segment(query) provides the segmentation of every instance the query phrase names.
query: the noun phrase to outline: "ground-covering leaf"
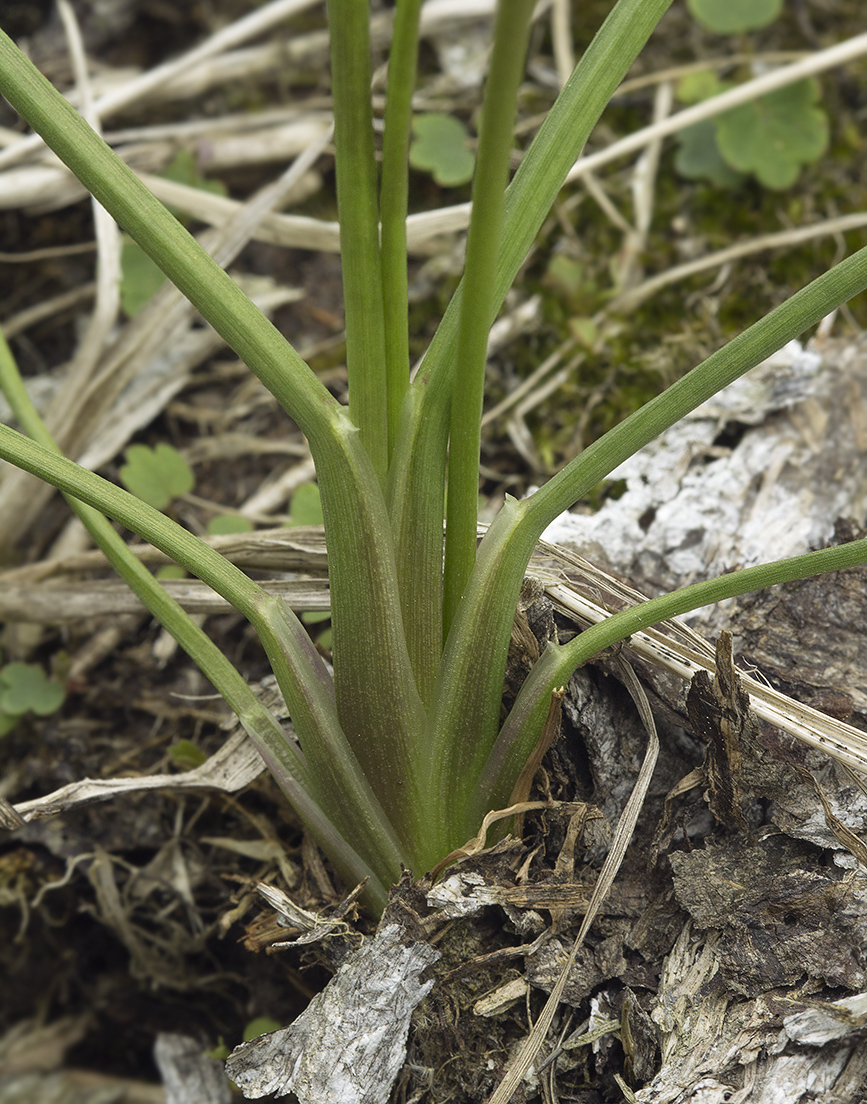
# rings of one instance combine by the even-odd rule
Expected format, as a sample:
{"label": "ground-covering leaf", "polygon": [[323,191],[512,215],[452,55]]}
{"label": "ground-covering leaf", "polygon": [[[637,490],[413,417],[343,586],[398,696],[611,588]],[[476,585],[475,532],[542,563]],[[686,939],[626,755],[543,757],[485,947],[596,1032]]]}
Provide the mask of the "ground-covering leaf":
{"label": "ground-covering leaf", "polygon": [[253,523],[247,518],[236,514],[234,515],[219,515],[212,518],[207,525],[207,532],[212,535],[223,535],[250,532],[254,529]]}
{"label": "ground-covering leaf", "polygon": [[166,280],[165,275],[152,259],[131,239],[124,237],[121,252],[121,267],[122,273],[120,293],[122,311],[131,319],[140,313]]}
{"label": "ground-covering leaf", "polygon": [[[729,165],[720,152],[717,141],[717,123],[715,119],[708,119],[679,131],[676,137],[678,146],[675,156],[675,169],[682,177],[692,180],[707,180],[721,187],[733,187],[744,178],[744,174],[738,172]],[[699,70],[683,77],[677,84],[677,99],[684,104],[695,104],[718,95],[733,86],[729,83],[721,81],[716,73],[710,70]]]}
{"label": "ground-covering leaf", "polygon": [[577,341],[587,349],[592,349],[597,341],[599,334],[599,329],[593,318],[581,316],[577,316],[569,319],[569,327],[570,331]]}
{"label": "ground-covering leaf", "polygon": [[474,156],[468,145],[467,131],[461,122],[454,116],[438,113],[416,116],[413,125],[415,137],[410,149],[410,162],[413,167],[430,173],[436,183],[443,187],[454,187],[468,183],[472,177],[474,166]]}
{"label": "ground-covering leaf", "polygon": [[[282,1025],[277,1021],[269,1017],[261,1016],[249,1021],[243,1032],[243,1041],[247,1042],[258,1037],[263,1034],[280,1029]],[[211,1050],[206,1052],[207,1056],[223,1061],[228,1058],[231,1051],[224,1041],[223,1036],[219,1036],[219,1044]]]}
{"label": "ground-covering leaf", "polygon": [[307,483],[299,487],[292,496],[290,507],[290,526],[306,526],[323,524],[323,517],[320,496],[318,485],[314,483]]}
{"label": "ground-covering leaf", "polygon": [[179,580],[188,578],[188,572],[183,568],[175,564],[169,564],[158,568],[154,574],[156,579],[161,580]]}
{"label": "ground-covering leaf", "polygon": [[553,293],[571,315],[579,315],[591,317],[601,305],[600,290],[594,277],[583,262],[560,252],[552,257],[542,279],[543,286]]}
{"label": "ground-covering leaf", "polygon": [[271,1017],[263,1016],[255,1018],[248,1023],[244,1029],[243,1034],[243,1041],[247,1042],[264,1034],[280,1029],[282,1025]]}
{"label": "ground-covering leaf", "polygon": [[126,463],[120,469],[120,478],[125,487],[132,493],[157,509],[164,510],[173,499],[192,490],[196,480],[191,469],[180,453],[169,444],[160,442],[153,448],[139,444],[129,446],[125,452]]}
{"label": "ground-covering leaf", "polygon": [[713,70],[702,69],[684,75],[677,83],[677,99],[683,104],[693,104],[701,102],[723,92],[733,85],[729,82],[723,82]]}
{"label": "ground-covering leaf", "polygon": [[[289,526],[321,525],[323,521],[320,496],[318,485],[313,482],[301,486],[295,491],[290,504],[290,517]],[[301,614],[301,621],[309,627],[330,619],[330,611],[306,611]],[[325,649],[331,649],[332,635],[330,627],[314,636],[318,645]]]}
{"label": "ground-covering leaf", "polygon": [[[312,626],[329,620],[331,616],[330,610],[326,611],[306,611],[302,613],[300,618],[303,624],[307,626]],[[329,627],[320,632],[311,634],[317,645],[323,649],[328,650],[332,649],[332,629]]]}
{"label": "ground-covering leaf", "polygon": [[827,115],[816,103],[819,93],[818,84],[812,80],[806,80],[788,86],[727,112],[718,119],[717,140],[720,151],[730,166],[741,172],[752,173],[768,188],[783,189],[795,183],[802,166],[818,159],[827,147],[829,128]]}
{"label": "ground-covering leaf", "polygon": [[585,284],[587,279],[585,267],[578,261],[562,253],[555,253],[548,265],[544,279],[545,285],[565,295],[573,295],[581,291]]}
{"label": "ground-covering leaf", "polygon": [[782,0],[688,0],[688,7],[694,18],[709,31],[719,34],[735,34],[764,27],[774,22],[782,11]]}
{"label": "ground-covering leaf", "polygon": [[175,766],[185,770],[190,770],[200,766],[208,759],[207,754],[189,739],[179,739],[169,747],[169,755]]}
{"label": "ground-covering leaf", "polygon": [[733,187],[744,179],[744,174],[733,169],[721,154],[717,140],[717,128],[714,120],[704,120],[679,132],[677,136],[678,146],[674,162],[676,171],[683,177],[690,180],[707,180],[721,187]]}
{"label": "ground-covering leaf", "polygon": [[[675,166],[679,174],[688,179],[705,179],[724,187],[735,186],[746,174],[753,173],[764,186],[775,189],[787,188],[795,182],[802,166],[815,160],[825,151],[828,139],[828,122],[826,114],[816,103],[820,91],[815,81],[805,80],[776,91],[710,120],[703,121],[679,132]],[[734,86],[720,80],[713,72],[705,70],[687,75],[678,84],[678,99],[685,104],[698,103],[721,93]]]}
{"label": "ground-covering leaf", "polygon": [[45,717],[59,709],[65,699],[65,689],[61,683],[49,677],[39,664],[15,662],[0,668],[0,735],[4,735],[14,727],[24,714],[31,712]]}

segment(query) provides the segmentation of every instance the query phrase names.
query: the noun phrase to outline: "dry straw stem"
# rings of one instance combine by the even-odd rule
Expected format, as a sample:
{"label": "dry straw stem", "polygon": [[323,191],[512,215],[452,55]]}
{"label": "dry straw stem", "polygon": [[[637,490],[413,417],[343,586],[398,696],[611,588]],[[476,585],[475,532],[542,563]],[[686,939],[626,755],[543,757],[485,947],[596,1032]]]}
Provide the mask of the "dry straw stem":
{"label": "dry straw stem", "polygon": [[[594,154],[581,158],[568,175],[566,183],[571,183],[619,158],[641,150],[650,144],[696,123],[715,116],[774,90],[855,60],[867,53],[867,32],[770,72],[648,126]],[[411,247],[420,248],[424,240],[437,234],[455,232],[466,227],[469,220],[470,204],[460,204],[408,220],[408,235]],[[312,235],[322,235],[316,239],[325,243],[334,242],[334,232],[328,224],[321,224],[321,229],[303,228]],[[335,248],[326,244],[317,248]]]}
{"label": "dry straw stem", "polygon": [[[96,291],[96,282],[90,282],[43,300],[31,307],[18,312],[6,320],[0,320],[0,327],[9,340],[45,320],[70,310],[92,299]],[[9,257],[0,255],[0,263],[10,263]],[[91,243],[87,243],[87,250],[92,251],[94,247]]]}
{"label": "dry straw stem", "polygon": [[12,805],[0,806],[0,826],[15,827],[34,820],[53,816],[71,809],[147,791],[216,790],[229,793],[237,792],[247,786],[266,769],[263,760],[245,733],[241,730],[226,741],[216,753],[200,766],[186,772],[111,779],[84,779],[67,785],[47,795]]}
{"label": "dry straw stem", "polygon": [[765,251],[792,247],[817,238],[838,235],[867,226],[867,212],[860,212],[838,217],[826,219],[810,225],[758,236],[664,271],[611,300],[603,313],[629,313],[666,286],[705,271],[718,268],[733,261]]}
{"label": "dry straw stem", "polygon": [[[120,258],[120,234],[116,223],[101,205],[91,199],[97,245],[97,283],[95,307],[88,321],[86,329],[69,369],[69,387],[76,388],[82,387],[94,369],[116,319],[119,308],[121,271]],[[81,93],[82,115],[96,132],[100,134],[100,119],[93,104],[83,43],[77,19],[68,0],[58,0],[58,9],[66,35],[76,81]]]}
{"label": "dry straw stem", "polygon": [[[857,59],[867,52],[867,32],[782,67],[660,121],[579,160],[566,179],[568,184],[623,156],[638,151],[692,124],[712,117],[773,90]],[[282,0],[238,21],[181,58],[171,61],[98,98],[92,106],[100,119],[144,97],[166,79],[259,34],[298,11],[311,6],[314,0]],[[340,250],[338,224],[315,219],[274,213],[265,219],[255,235],[256,239],[279,245],[335,252]],[[151,176],[142,176],[160,198],[215,225],[221,225],[235,213],[237,203],[224,197],[205,195],[199,190]],[[462,231],[469,224],[469,202],[411,216],[407,222],[408,244],[411,251],[426,254],[437,237]],[[493,12],[493,0],[482,0],[469,11],[465,6],[458,9],[444,0],[423,6],[422,34],[453,20],[484,16]],[[43,145],[38,135],[17,140],[0,157],[0,169],[17,162]],[[57,188],[70,179],[65,170],[55,169]],[[3,202],[12,203],[14,193]],[[32,197],[32,182],[27,186]]]}
{"label": "dry straw stem", "polygon": [[[93,99],[88,116],[97,122],[158,92],[165,97],[192,93],[172,83],[181,78],[187,83],[204,65],[313,5],[317,0],[279,0],[217,32],[198,47]],[[10,131],[5,152],[0,153],[0,171],[36,155],[41,163],[0,175],[0,206],[6,207],[61,204],[79,199],[82,190],[69,172],[49,158],[38,135],[22,138]],[[219,133],[228,126],[238,134],[237,142],[250,131],[250,116],[131,130],[108,136],[110,140],[134,143],[131,149],[118,151],[137,165],[164,159],[165,140],[210,138],[219,152]],[[256,239],[283,246],[339,252],[338,224],[295,216],[271,214],[254,235]],[[141,177],[160,200],[213,225],[221,226],[238,212],[238,202],[142,172]],[[411,218],[408,225],[409,248],[412,252],[430,253],[432,239],[467,228],[469,204],[444,212],[426,212]],[[492,15],[495,6],[493,0],[458,7],[448,1],[425,4],[420,33],[429,34],[445,26]],[[287,157],[316,142],[329,126],[324,112],[311,116],[289,124]],[[261,47],[272,54],[269,65],[285,64],[284,47],[291,46],[299,54],[328,47],[325,32]],[[252,121],[266,123],[267,156],[258,137],[253,157],[275,159],[274,119],[286,120],[287,112],[266,112]],[[390,33],[390,17],[382,16],[373,20],[372,34],[385,41]],[[228,79],[225,72],[208,74],[203,86],[192,90],[197,93]],[[251,76],[251,57],[237,58],[241,71],[232,73],[232,77]],[[72,100],[83,103],[86,97],[80,87]],[[247,142],[232,163],[249,148]]]}
{"label": "dry straw stem", "polygon": [[[175,77],[194,68],[197,64],[269,31],[277,25],[315,5],[319,0],[276,0],[221,29],[195,48],[142,74],[118,88],[98,97],[93,106],[95,113],[103,119],[125,107],[144,99],[149,93],[165,85]],[[0,155],[0,169],[16,163],[28,154],[44,145],[41,136],[34,134],[17,142]]]}

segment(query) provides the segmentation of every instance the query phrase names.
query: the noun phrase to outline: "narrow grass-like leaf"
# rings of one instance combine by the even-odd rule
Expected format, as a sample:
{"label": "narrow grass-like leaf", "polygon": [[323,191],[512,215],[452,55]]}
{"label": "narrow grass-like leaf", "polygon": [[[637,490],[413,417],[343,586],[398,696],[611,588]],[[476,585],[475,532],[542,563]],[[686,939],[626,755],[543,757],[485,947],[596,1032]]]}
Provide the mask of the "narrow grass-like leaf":
{"label": "narrow grass-like leaf", "polygon": [[[0,31],[0,91],[43,137],[93,194],[160,265],[170,278],[262,381],[307,436],[318,471],[328,538],[332,600],[339,613],[333,620],[335,665],[343,671],[336,678],[338,714],[350,722],[351,740],[363,748],[359,756],[390,763],[385,786],[398,790],[394,776],[408,773],[405,751],[422,736],[421,710],[406,646],[388,516],[378,477],[355,427],[337,402],[278,331],[11,42]],[[406,805],[413,785],[395,795]],[[260,616],[253,603],[245,613],[252,618]],[[377,310],[381,316],[381,295],[377,293]],[[368,691],[376,686],[376,703]]]}
{"label": "narrow grass-like leaf", "polygon": [[[319,832],[330,832],[330,845],[339,845],[342,836],[366,856],[379,883],[390,884],[403,856],[389,823],[352,756],[340,755],[345,743],[321,663],[300,623],[284,603],[270,595],[207,545],[151,507],[85,469],[0,424],[0,457],[54,485],[66,494],[116,519],[153,544],[220,593],[251,621],[263,643],[298,729],[310,741],[322,741],[317,753],[330,762],[330,773],[345,776],[339,786],[343,799],[330,809],[334,824],[315,801],[315,781],[278,728],[277,735],[266,732],[260,751],[282,785],[285,780],[302,815],[319,816]],[[222,656],[225,666],[218,674],[241,699],[237,714],[247,728],[253,702],[241,691],[242,678]],[[159,619],[178,608],[161,588],[132,587]],[[172,623],[184,648],[197,626],[182,612]],[[368,808],[349,807],[355,797],[364,800],[367,794]],[[253,719],[258,725],[262,720],[261,707],[253,707]],[[221,654],[218,650],[207,661],[219,666]]]}
{"label": "narrow grass-like leaf", "polygon": [[500,0],[497,11],[492,59],[481,116],[479,144],[473,187],[473,201],[468,236],[457,350],[459,369],[454,375],[449,437],[447,515],[444,576],[444,630],[447,635],[475,562],[479,479],[480,434],[490,318],[495,311],[495,292],[490,276],[499,252],[518,89],[523,72],[533,0]]}
{"label": "narrow grass-like leaf", "polygon": [[396,9],[389,65],[383,141],[381,197],[381,250],[388,426],[388,457],[390,461],[396,441],[401,408],[409,385],[409,350],[407,308],[408,294],[406,224],[408,201],[408,160],[412,111],[412,98],[416,78],[421,0],[399,0]]}
{"label": "narrow grass-like leaf", "polygon": [[122,466],[119,473],[121,481],[128,490],[157,509],[164,510],[174,498],[192,491],[195,484],[195,475],[183,457],[172,445],[159,441],[154,448],[139,444],[130,445],[125,452],[126,463]]}
{"label": "narrow grass-like leaf", "polygon": [[[389,504],[396,544],[402,608],[414,612],[406,627],[412,654],[429,664],[440,627],[440,615],[430,604],[431,591],[441,585],[442,545],[442,509],[453,375],[457,365],[456,344],[462,284],[450,303],[403,408],[400,433],[389,473]],[[583,56],[525,155],[506,194],[503,238],[497,265],[486,277],[494,286],[490,325],[563,183],[610,98],[672,0],[619,0]],[[495,602],[514,610],[511,592],[491,595]]]}
{"label": "narrow grass-like leaf", "polygon": [[152,258],[254,372],[295,419],[313,445],[328,429],[328,414],[340,406],[287,341],[232,280],[152,194],[9,39],[0,30],[0,91],[95,197]]}
{"label": "narrow grass-like leaf", "polygon": [[14,662],[0,668],[0,712],[8,716],[19,716],[29,711],[41,716],[46,716],[57,711],[64,702],[66,695],[64,686],[55,679],[48,677],[40,665],[20,662]]}
{"label": "narrow grass-like leaf", "polygon": [[732,340],[590,446],[530,498],[526,524],[539,536],[551,521],[586,493],[624,460],[720,390],[813,326],[835,309],[867,288],[867,250],[866,246],[813,281]]}
{"label": "narrow grass-like leaf", "polygon": [[409,149],[409,160],[413,168],[429,172],[436,183],[443,187],[453,187],[467,183],[472,179],[475,159],[469,144],[466,128],[456,116],[440,113],[430,113],[416,117],[413,124],[414,139]]}
{"label": "narrow grass-like leaf", "polygon": [[[480,765],[492,744],[497,722],[509,633],[523,575],[535,544],[548,524],[634,452],[721,389],[867,286],[867,247],[808,285],[606,434],[524,502],[508,501],[481,542],[476,567],[442,660],[437,710],[428,742],[432,785],[440,792],[456,784],[459,793],[450,797],[453,805],[465,799],[473,810]],[[472,741],[451,741],[447,733],[458,722],[474,734]],[[540,686],[537,720],[551,691]],[[468,813],[464,828],[471,824],[476,813]]]}
{"label": "narrow grass-like leaf", "polygon": [[343,281],[350,416],[360,430],[362,443],[381,481],[386,481],[388,451],[386,369],[379,236],[379,218],[370,88],[372,75],[369,38],[370,4],[361,0],[328,0],[336,158],[336,179]]}

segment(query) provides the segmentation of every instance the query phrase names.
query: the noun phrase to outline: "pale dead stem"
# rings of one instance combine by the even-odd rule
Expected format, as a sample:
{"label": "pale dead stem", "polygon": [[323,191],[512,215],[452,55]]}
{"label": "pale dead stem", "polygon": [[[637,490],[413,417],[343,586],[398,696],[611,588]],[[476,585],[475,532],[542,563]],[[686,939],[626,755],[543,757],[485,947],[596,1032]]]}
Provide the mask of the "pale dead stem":
{"label": "pale dead stem", "polygon": [[[820,750],[848,768],[867,776],[867,735],[860,730],[800,703],[744,672],[738,672],[743,686],[750,696],[750,706],[760,719],[788,733],[809,746]],[[556,607],[586,625],[602,622],[612,611],[611,602],[597,600],[600,590],[614,597],[626,606],[647,600],[643,595],[566,549],[540,544],[540,554],[550,556],[548,571],[543,569],[540,577],[546,593]],[[667,621],[629,638],[628,648],[657,666],[689,682],[698,670],[715,671],[714,649],[704,638],[678,621]],[[576,586],[573,581],[556,576],[570,565],[583,576],[583,586]]]}
{"label": "pale dead stem", "polygon": [[[56,395],[46,416],[47,425],[62,447],[87,467],[97,467],[121,450],[135,430],[157,415],[182,385],[195,363],[222,344],[209,330],[195,338],[183,369],[171,363],[194,321],[195,312],[178,291],[167,284],[140,315],[124,327],[119,339],[109,341],[109,331],[115,324],[119,303],[118,237],[113,220],[102,217],[97,204],[100,266],[96,311],[84,342],[69,367],[63,384]],[[257,228],[298,184],[328,144],[331,129],[327,127],[277,179],[244,203],[234,205],[232,215],[219,230],[210,234],[206,247],[222,266],[230,264],[255,234]],[[32,479],[19,472],[6,472],[0,492],[0,506],[11,520],[3,538],[10,544],[18,543],[53,490],[46,486],[33,489]],[[62,8],[77,72],[84,85],[82,99],[89,104],[86,82],[87,74],[74,15],[68,6]],[[157,364],[157,375],[149,391],[126,396],[126,411],[121,394],[132,379],[140,380],[145,366]],[[88,110],[92,124],[99,124],[99,101]],[[165,379],[166,360],[175,368]],[[276,305],[287,301],[285,293],[277,296]]]}
{"label": "pale dead stem", "polygon": [[[847,63],[867,53],[867,33],[785,65],[711,99],[664,118],[595,153],[579,159],[566,181],[571,183],[620,158],[641,151],[688,126],[717,115],[768,92]],[[138,103],[157,88],[170,89],[171,78],[189,74],[204,63],[313,4],[314,0],[281,0],[227,27],[187,54],[127,81],[96,99],[93,108],[101,119],[132,103]],[[274,214],[256,236],[282,244],[333,251],[340,249],[336,223]],[[440,235],[454,233],[467,227],[470,204],[461,204],[409,218],[409,247],[426,252],[428,242]],[[190,213],[219,225],[231,216],[237,204],[221,197],[203,197],[201,191],[164,181],[153,181],[159,195]],[[482,0],[471,9],[465,4],[455,6],[444,2],[425,4],[423,30],[426,34],[456,19],[478,18],[492,11],[494,0]],[[41,138],[15,138],[0,155],[0,170],[13,165],[41,150]],[[19,201],[31,201],[33,186],[31,181]],[[208,85],[225,81],[225,74],[217,72],[209,80]],[[321,116],[319,122],[311,121],[318,135],[327,124]],[[63,187],[59,176],[56,185],[45,184],[49,190],[42,200],[48,201],[51,187]],[[15,205],[15,193],[10,191],[3,205]],[[221,121],[214,119],[213,126],[219,130]],[[660,79],[656,74],[643,83]]]}
{"label": "pale dead stem", "polygon": [[761,96],[806,78],[853,61],[867,53],[867,32],[746,82],[730,90],[667,117],[620,140],[593,154],[580,158],[568,175],[566,183],[571,183],[602,166],[627,155],[644,149],[648,144],[755,99]]}
{"label": "pale dead stem", "polygon": [[114,779],[84,779],[67,785],[45,796],[13,805],[4,798],[0,798],[0,827],[13,830],[33,820],[40,819],[79,807],[145,791],[208,790],[235,793],[248,785],[265,770],[265,765],[244,732],[232,737],[201,766],[185,772]]}
{"label": "pale dead stem", "polygon": [[604,313],[627,313],[635,309],[663,288],[697,274],[722,267],[733,261],[762,252],[792,247],[817,238],[838,235],[867,226],[867,211],[822,220],[813,224],[758,236],[673,267],[646,280],[637,286],[612,299]]}

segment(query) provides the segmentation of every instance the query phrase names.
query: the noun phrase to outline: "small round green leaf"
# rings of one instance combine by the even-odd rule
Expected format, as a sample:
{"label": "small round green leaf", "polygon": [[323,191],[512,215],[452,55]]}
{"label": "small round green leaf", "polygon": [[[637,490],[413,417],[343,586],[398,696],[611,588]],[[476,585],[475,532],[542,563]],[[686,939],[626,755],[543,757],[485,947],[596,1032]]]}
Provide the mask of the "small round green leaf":
{"label": "small round green leaf", "polygon": [[573,337],[582,345],[588,349],[592,349],[598,338],[599,334],[598,326],[592,318],[584,316],[576,316],[569,319],[568,323],[568,327]]}
{"label": "small round green leaf", "polygon": [[192,470],[178,451],[166,443],[160,443],[152,449],[144,445],[131,445],[124,451],[127,463],[120,468],[120,480],[129,491],[159,510],[165,509],[175,497],[189,492],[194,488],[195,480]]}
{"label": "small round green leaf", "polygon": [[206,1056],[220,1061],[225,1061],[231,1052],[229,1047],[226,1044],[222,1036],[220,1036],[218,1044],[212,1049],[204,1052]]}
{"label": "small round green leaf", "polygon": [[49,715],[59,709],[65,699],[65,689],[59,682],[48,677],[39,664],[11,663],[0,670],[0,710],[3,714],[15,716],[31,711],[41,716]]}
{"label": "small round green leaf", "polygon": [[716,73],[711,70],[698,70],[698,71],[687,74],[678,81],[677,88],[677,97],[680,103],[693,104],[703,101],[721,93],[731,86],[731,84],[722,82]]}
{"label": "small round green leaf", "polygon": [[829,130],[827,115],[815,102],[819,96],[816,81],[805,80],[778,90],[750,103],[742,105],[722,115],[717,122],[717,144],[727,163],[739,172],[753,172],[764,186],[775,189],[785,189],[795,182],[803,165],[819,159],[827,146]]}
{"label": "small round green leaf", "polygon": [[254,528],[253,524],[248,518],[238,515],[219,515],[212,518],[209,522],[207,528],[208,533],[212,535],[221,535],[251,532]]}
{"label": "small round green leaf", "polygon": [[167,278],[163,272],[138,244],[131,240],[125,239],[121,251],[121,282],[120,287],[121,307],[128,318],[133,318],[140,313],[165,282]]}
{"label": "small round green leaf", "polygon": [[306,526],[321,525],[323,521],[319,488],[315,483],[309,483],[301,486],[296,490],[292,498],[290,506],[291,526]]}
{"label": "small round green leaf", "polygon": [[166,179],[217,195],[226,196],[228,191],[225,185],[220,181],[207,179],[199,170],[196,157],[188,150],[180,150],[161,174]]}
{"label": "small round green leaf", "polygon": [[782,9],[782,0],[688,0],[688,7],[695,19],[709,31],[719,34],[735,34],[767,26],[778,18]]}
{"label": "small round green leaf", "polygon": [[186,770],[195,769],[207,761],[207,754],[191,741],[187,739],[178,739],[169,749],[169,755],[175,765],[180,768]]}
{"label": "small round green leaf", "polygon": [[[316,625],[328,621],[331,617],[331,610],[326,611],[305,611],[301,613],[300,619],[304,625],[311,626]],[[329,627],[323,631],[312,634],[315,638],[317,645],[325,649],[331,649],[332,645],[332,629]]]}
{"label": "small round green leaf", "polygon": [[265,1016],[261,1016],[254,1019],[249,1022],[244,1029],[243,1034],[243,1041],[247,1042],[263,1034],[281,1029],[281,1024],[272,1018]]}
{"label": "small round green leaf", "polygon": [[155,578],[161,581],[170,580],[182,580],[188,578],[188,572],[179,565],[173,564],[169,564],[158,568],[154,574]]}
{"label": "small round green leaf", "polygon": [[4,736],[14,729],[22,718],[22,714],[6,714],[0,710],[0,737]]}
{"label": "small round green leaf", "polygon": [[[166,276],[154,261],[132,239],[124,238],[121,256],[121,305],[125,314],[131,318],[140,313],[166,280]],[[160,175],[166,179],[218,195],[227,196],[227,189],[221,182],[206,179],[199,171],[195,156],[190,151],[180,150]],[[187,225],[189,218],[183,212],[170,208],[183,225]]]}
{"label": "small round green leaf", "polygon": [[720,152],[717,142],[716,126],[713,120],[704,120],[677,133],[678,148],[674,160],[675,169],[684,178],[692,180],[704,179],[723,187],[732,187],[744,179],[744,174],[738,172],[727,163]]}
{"label": "small round green leaf", "polygon": [[414,168],[429,172],[437,184],[443,187],[453,187],[463,185],[471,180],[474,167],[474,155],[468,147],[468,137],[466,129],[458,119],[446,114],[432,113],[416,117],[413,124],[415,138],[411,145],[409,157],[410,163]]}
{"label": "small round green leaf", "polygon": [[328,620],[331,616],[330,610],[314,610],[302,612],[301,617],[302,623],[310,625],[320,623]]}
{"label": "small round green leaf", "polygon": [[587,274],[586,267],[577,260],[562,253],[555,253],[548,265],[543,280],[546,286],[550,287],[556,292],[565,296],[574,296],[587,287]]}

